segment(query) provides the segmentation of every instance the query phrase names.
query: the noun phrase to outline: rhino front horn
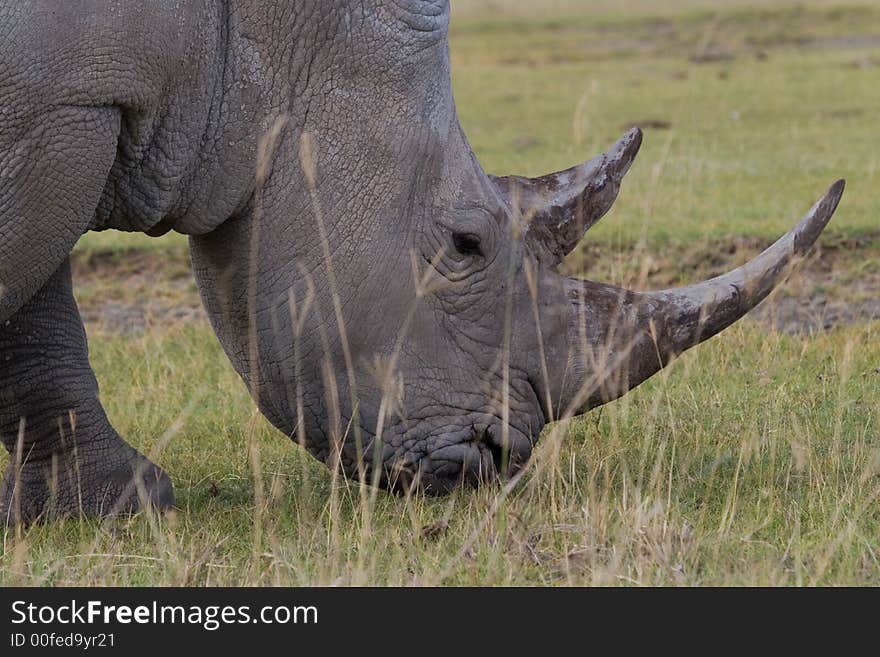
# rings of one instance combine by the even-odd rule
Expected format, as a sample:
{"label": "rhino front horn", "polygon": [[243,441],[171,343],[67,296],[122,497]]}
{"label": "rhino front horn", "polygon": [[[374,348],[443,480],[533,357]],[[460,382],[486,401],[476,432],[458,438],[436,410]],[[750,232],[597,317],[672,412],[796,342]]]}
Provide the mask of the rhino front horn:
{"label": "rhino front horn", "polygon": [[536,178],[528,178],[516,176],[493,177],[493,181],[516,215],[520,216],[525,224],[525,240],[534,256],[545,265],[556,266],[577,246],[584,234],[608,212],[617,197],[622,179],[634,161],[642,142],[642,131],[635,126],[621,137],[606,153],[573,168]]}
{"label": "rhino front horn", "polygon": [[569,356],[563,391],[559,398],[558,411],[565,415],[577,414],[621,396],[659,370],[680,353],[713,336],[739,319],[764,299],[787,272],[788,266],[795,258],[805,255],[827,224],[836,209],[844,190],[845,182],[839,179],[794,228],[753,260],[728,273],[695,285],[655,292],[637,292],[591,281],[567,278],[565,282],[574,316],[568,330]]}

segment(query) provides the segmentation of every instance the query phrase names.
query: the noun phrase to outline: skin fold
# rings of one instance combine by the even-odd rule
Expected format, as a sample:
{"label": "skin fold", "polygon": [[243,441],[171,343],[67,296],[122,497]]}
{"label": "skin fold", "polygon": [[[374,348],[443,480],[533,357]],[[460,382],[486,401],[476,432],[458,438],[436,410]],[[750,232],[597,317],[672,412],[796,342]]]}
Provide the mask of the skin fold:
{"label": "skin fold", "polygon": [[261,410],[275,426],[329,466],[384,487],[440,493],[512,474],[526,463],[544,424],[586,411],[625,393],[687,349],[723,329],[760,302],[824,228],[844,191],[840,180],[795,228],[756,260],[729,274],[688,288],[648,293],[562,277],[555,268],[610,208],[643,138],[632,129],[603,155],[568,170],[534,179],[490,176],[481,168],[459,124],[450,83],[447,0],[235,0],[28,2],[0,1],[0,436],[12,456],[0,490],[0,510],[7,522],[30,522],[48,515],[105,515],[174,505],[170,478],[128,444],[110,427],[99,400],[81,319],[72,296],[68,254],[82,233],[109,228],[158,235],[173,230],[190,236],[193,269],[207,313],[222,346]]}

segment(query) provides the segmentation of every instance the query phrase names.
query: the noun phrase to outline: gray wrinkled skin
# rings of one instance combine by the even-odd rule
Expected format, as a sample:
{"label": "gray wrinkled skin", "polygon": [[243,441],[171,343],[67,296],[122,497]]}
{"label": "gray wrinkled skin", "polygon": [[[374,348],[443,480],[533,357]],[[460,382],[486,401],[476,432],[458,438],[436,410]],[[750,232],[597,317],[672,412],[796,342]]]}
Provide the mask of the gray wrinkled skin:
{"label": "gray wrinkled skin", "polygon": [[521,469],[545,423],[603,404],[637,385],[679,353],[727,327],[767,295],[793,257],[805,253],[829,220],[844,188],[839,181],[796,228],[753,262],[723,277],[684,289],[644,294],[562,277],[554,269],[612,204],[642,140],[639,130],[629,131],[607,154],[572,169],[536,179],[490,177],[481,169],[459,125],[450,85],[447,34],[449,8],[446,0],[178,0],[0,1],[0,434],[12,457],[0,491],[0,509],[9,521],[32,521],[44,514],[103,515],[174,504],[168,475],[125,443],[106,420],[88,359],[85,334],[73,299],[67,257],[76,240],[87,230],[113,228],[156,235],[172,230],[190,235],[194,269],[205,306],[224,349],[268,419],[322,461],[383,486],[444,492],[463,482],[473,484]]}

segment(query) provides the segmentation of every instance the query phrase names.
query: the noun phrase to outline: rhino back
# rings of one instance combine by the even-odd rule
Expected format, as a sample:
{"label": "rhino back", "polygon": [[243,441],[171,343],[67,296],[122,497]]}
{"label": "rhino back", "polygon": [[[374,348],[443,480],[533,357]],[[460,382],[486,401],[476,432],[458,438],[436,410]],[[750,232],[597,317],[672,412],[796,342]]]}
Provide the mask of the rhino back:
{"label": "rhino back", "polygon": [[59,2],[55,0],[34,0],[27,2],[0,0],[0,89],[18,93],[27,90],[33,100],[51,104],[92,105],[122,105],[143,110],[154,104],[163,82],[174,76],[191,40],[196,10],[194,2],[168,2],[164,0],[147,0],[135,3],[118,0],[88,0],[73,2]]}
{"label": "rhino back", "polygon": [[244,141],[226,134],[226,126],[241,124],[223,115],[232,111],[223,79],[227,61],[227,3],[210,0],[86,0],[77,2],[0,0],[0,104],[4,109],[4,129],[25,129],[50,108],[62,106],[113,107],[120,113],[121,124],[116,157],[92,225],[96,229],[114,228],[129,231],[160,232],[173,228],[188,233],[206,232],[231,214],[247,194],[246,185],[232,175],[251,161],[248,145],[239,145],[241,166],[219,152],[218,144]]}

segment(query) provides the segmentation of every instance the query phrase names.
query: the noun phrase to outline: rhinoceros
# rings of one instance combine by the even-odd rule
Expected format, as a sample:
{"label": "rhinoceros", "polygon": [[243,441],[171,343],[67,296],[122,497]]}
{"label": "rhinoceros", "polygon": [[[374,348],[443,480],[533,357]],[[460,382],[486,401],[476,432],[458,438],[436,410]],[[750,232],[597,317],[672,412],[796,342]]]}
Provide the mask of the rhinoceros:
{"label": "rhinoceros", "polygon": [[109,515],[174,505],[169,475],[119,437],[105,415],[89,360],[86,335],[72,292],[69,253],[86,231],[112,229],[158,235],[172,230],[189,236],[193,270],[207,314],[226,353],[265,417],[319,459],[372,486],[434,493],[520,473],[545,425],[589,410],[625,394],[686,350],[719,332],[758,304],[824,229],[843,194],[844,181],[837,181],[795,228],[747,265],[698,285],[642,293],[560,274],[558,265],[611,206],[642,142],[641,130],[631,129],[603,155],[564,171],[536,178],[490,176],[482,169],[458,121],[450,80],[448,0],[81,0],[0,0],[0,434],[10,456],[0,495],[0,507],[8,520],[27,522],[52,515]]}

